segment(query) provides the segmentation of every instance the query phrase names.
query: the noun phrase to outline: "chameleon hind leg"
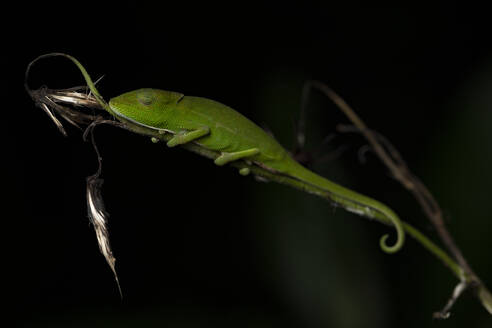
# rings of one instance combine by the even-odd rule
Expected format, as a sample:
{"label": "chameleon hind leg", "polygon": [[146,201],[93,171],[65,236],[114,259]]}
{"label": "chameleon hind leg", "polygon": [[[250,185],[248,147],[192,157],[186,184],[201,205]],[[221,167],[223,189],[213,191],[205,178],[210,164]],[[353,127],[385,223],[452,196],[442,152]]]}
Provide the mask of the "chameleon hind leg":
{"label": "chameleon hind leg", "polygon": [[183,133],[179,133],[177,134],[167,142],[167,147],[172,147],[190,142],[201,137],[206,135],[210,133],[210,129],[208,127],[204,127],[198,129]]}
{"label": "chameleon hind leg", "polygon": [[238,160],[247,157],[253,156],[259,153],[259,149],[257,148],[253,148],[242,151],[235,152],[229,153],[223,153],[218,157],[215,159],[214,163],[219,166],[222,166],[230,162]]}

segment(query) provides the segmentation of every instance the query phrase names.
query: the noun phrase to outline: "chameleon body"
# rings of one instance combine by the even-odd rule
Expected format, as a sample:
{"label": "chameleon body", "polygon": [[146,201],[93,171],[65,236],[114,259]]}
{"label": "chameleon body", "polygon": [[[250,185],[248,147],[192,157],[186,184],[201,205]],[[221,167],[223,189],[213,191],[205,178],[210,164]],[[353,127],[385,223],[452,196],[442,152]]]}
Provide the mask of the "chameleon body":
{"label": "chameleon body", "polygon": [[[148,128],[155,129],[162,133],[170,133],[174,136],[167,142],[168,146],[172,147],[190,142],[196,143],[200,146],[219,153],[214,163],[221,166],[234,161],[246,161],[280,174],[286,175],[329,192],[332,201],[350,211],[368,217],[376,217],[384,219],[388,223],[394,224],[398,234],[398,241],[392,246],[386,246],[386,234],[381,240],[381,248],[387,252],[396,252],[404,243],[404,232],[398,216],[389,208],[382,203],[332,182],[307,169],[294,160],[286,150],[272,137],[261,128],[244,116],[233,109],[218,102],[206,98],[186,96],[180,93],[154,89],[140,89],[125,93],[110,100],[109,104],[112,114],[122,121],[130,121]],[[250,172],[246,169],[242,169],[240,173],[245,175]]]}

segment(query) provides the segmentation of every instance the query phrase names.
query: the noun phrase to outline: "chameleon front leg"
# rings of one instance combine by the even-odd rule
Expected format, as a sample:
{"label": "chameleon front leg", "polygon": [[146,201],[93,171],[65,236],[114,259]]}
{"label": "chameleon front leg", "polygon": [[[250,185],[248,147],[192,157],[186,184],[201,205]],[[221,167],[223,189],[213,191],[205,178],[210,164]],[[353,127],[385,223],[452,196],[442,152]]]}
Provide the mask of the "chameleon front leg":
{"label": "chameleon front leg", "polygon": [[167,142],[167,147],[172,147],[190,142],[201,137],[206,135],[210,133],[210,129],[208,127],[205,127],[187,132],[177,134]]}
{"label": "chameleon front leg", "polygon": [[[222,166],[230,162],[238,160],[247,157],[253,156],[259,153],[259,149],[257,148],[253,148],[242,151],[235,152],[229,153],[223,153],[218,157],[215,159],[214,163],[219,166]],[[244,173],[246,173],[245,170]]]}

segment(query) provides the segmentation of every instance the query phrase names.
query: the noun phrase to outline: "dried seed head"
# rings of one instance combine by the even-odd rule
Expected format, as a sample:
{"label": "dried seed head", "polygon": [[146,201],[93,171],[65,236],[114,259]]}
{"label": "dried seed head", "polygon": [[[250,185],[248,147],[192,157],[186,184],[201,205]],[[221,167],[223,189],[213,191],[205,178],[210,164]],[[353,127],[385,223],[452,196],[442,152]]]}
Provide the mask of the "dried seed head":
{"label": "dried seed head", "polygon": [[103,200],[101,194],[101,189],[103,180],[98,178],[99,174],[99,170],[96,174],[87,178],[86,193],[87,199],[88,215],[90,220],[93,225],[95,230],[99,248],[113,272],[121,297],[122,293],[115,267],[115,258],[112,252],[109,239],[109,234],[107,226],[107,220],[108,214],[105,210]]}

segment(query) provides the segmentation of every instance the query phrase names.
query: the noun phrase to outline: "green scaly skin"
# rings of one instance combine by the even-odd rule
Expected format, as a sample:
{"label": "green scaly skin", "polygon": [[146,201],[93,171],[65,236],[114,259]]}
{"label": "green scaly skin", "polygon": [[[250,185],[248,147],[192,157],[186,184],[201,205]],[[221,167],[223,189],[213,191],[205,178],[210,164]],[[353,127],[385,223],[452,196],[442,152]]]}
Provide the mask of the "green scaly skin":
{"label": "green scaly skin", "polygon": [[[262,129],[245,117],[231,108],[215,101],[203,98],[186,96],[179,93],[154,89],[139,89],[121,95],[110,100],[109,105],[112,114],[122,121],[129,121],[148,128],[157,130],[163,133],[170,133],[174,136],[166,143],[171,147],[191,142],[209,150],[222,154],[214,161],[218,165],[222,165],[239,160],[247,161],[273,172],[288,176],[328,192],[332,201],[349,211],[371,218],[376,217],[394,225],[397,231],[398,238],[396,243],[392,246],[386,246],[386,234],[381,240],[381,246],[384,251],[391,253],[398,251],[404,243],[404,231],[399,218],[393,211],[382,203],[332,182],[314,173],[297,163],[279,143]],[[240,174],[248,174],[243,169]]]}

